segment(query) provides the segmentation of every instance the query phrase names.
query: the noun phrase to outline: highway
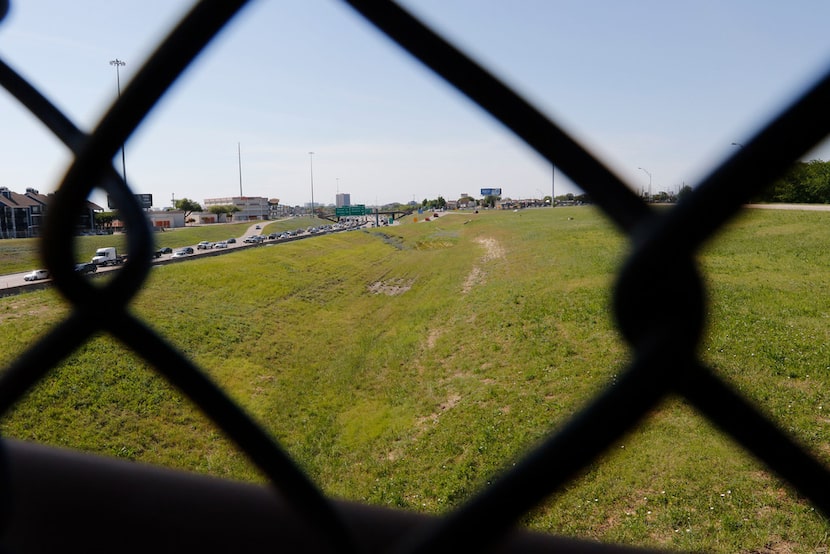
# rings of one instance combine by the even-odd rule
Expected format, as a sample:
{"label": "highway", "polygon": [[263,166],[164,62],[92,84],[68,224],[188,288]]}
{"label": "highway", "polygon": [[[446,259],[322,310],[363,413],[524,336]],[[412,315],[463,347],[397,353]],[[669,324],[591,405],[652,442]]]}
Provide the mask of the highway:
{"label": "highway", "polygon": [[[159,257],[152,260],[152,264],[176,263],[181,262],[201,256],[211,255],[212,256],[224,254],[240,248],[253,248],[308,238],[314,236],[319,236],[319,233],[311,233],[305,232],[286,239],[271,239],[252,244],[243,242],[244,239],[250,236],[262,234],[262,229],[256,229],[265,223],[260,221],[250,226],[244,235],[236,238],[236,243],[228,244],[228,248],[197,249],[197,245],[184,245],[173,248],[173,252],[189,246],[195,250],[193,254],[182,257],[174,258],[172,253],[168,254],[163,254]],[[51,279],[45,279],[34,281],[25,281],[24,276],[32,272],[31,271],[9,274],[0,276],[0,297],[18,293],[26,288],[51,283]],[[120,269],[121,266],[98,266],[97,274]]]}

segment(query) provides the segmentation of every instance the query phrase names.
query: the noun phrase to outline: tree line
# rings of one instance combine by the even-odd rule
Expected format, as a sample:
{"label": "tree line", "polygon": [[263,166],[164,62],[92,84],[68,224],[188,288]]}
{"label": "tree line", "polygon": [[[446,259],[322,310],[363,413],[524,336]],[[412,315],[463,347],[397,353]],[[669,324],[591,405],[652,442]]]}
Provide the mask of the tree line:
{"label": "tree line", "polygon": [[755,201],[762,202],[795,203],[830,203],[830,162],[821,160],[813,160],[806,162],[797,162],[786,175],[769,186],[756,197]]}

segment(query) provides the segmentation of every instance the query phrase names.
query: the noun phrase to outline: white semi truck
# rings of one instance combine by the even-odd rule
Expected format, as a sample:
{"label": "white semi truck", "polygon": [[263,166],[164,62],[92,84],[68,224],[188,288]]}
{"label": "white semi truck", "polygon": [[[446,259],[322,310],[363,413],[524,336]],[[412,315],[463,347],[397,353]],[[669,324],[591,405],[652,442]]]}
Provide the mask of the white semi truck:
{"label": "white semi truck", "polygon": [[90,261],[97,266],[111,266],[124,264],[125,256],[118,256],[116,247],[104,247],[96,250],[94,257]]}

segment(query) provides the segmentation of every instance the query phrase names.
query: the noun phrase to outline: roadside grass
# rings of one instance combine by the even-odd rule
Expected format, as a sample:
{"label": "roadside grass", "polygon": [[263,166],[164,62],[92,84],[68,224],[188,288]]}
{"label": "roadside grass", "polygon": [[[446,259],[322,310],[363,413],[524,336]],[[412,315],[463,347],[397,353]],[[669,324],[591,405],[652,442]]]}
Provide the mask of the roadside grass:
{"label": "roadside grass", "polygon": [[[630,355],[615,328],[609,307],[612,286],[628,244],[593,207],[519,211],[446,214],[433,221],[323,236],[156,267],[130,309],[193,360],[278,439],[329,495],[377,504],[439,514],[460,504],[567,420],[624,371]],[[524,518],[528,528],[631,545],[711,552],[812,552],[826,547],[830,526],[807,504],[681,400],[670,398],[555,497]],[[822,460],[830,462],[828,311],[825,213],[747,211],[706,248],[699,259],[710,291],[709,327],[700,351],[703,360]],[[0,431],[9,436],[238,479],[260,481],[261,477],[207,420],[137,356],[102,335],[83,345],[33,390],[0,425]],[[54,289],[0,299],[0,360],[6,365],[68,312]]]}
{"label": "roadside grass", "polygon": [[39,247],[39,239],[12,239],[0,240],[0,267],[2,267],[0,274],[16,273],[25,271],[29,271],[44,265],[40,262]]}

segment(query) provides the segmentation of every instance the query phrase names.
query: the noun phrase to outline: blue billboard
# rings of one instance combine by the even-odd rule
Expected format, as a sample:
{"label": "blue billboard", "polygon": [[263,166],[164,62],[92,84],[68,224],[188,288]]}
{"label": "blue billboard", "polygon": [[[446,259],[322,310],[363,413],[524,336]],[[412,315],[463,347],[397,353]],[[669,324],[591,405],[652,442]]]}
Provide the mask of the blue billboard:
{"label": "blue billboard", "polygon": [[499,196],[503,193],[501,188],[482,188],[481,191],[481,195],[484,196]]}

